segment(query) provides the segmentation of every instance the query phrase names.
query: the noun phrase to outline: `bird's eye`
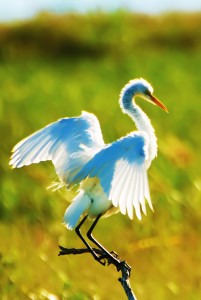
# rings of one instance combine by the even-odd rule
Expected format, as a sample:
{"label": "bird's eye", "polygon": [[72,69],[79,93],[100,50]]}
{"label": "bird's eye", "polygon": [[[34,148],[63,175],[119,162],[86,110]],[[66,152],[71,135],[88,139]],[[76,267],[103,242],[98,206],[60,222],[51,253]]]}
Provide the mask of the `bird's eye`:
{"label": "bird's eye", "polygon": [[147,94],[150,98],[152,94],[151,93],[149,90],[146,90],[145,92],[146,96]]}

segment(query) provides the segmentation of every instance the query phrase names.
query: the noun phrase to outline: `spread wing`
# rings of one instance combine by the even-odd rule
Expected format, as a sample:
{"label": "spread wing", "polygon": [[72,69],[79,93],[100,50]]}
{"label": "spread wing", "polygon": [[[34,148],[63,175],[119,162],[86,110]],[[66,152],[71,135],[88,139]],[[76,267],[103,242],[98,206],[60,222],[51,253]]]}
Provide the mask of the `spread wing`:
{"label": "spread wing", "polygon": [[98,177],[101,185],[109,200],[111,200],[115,207],[119,206],[120,211],[124,214],[128,213],[129,217],[133,219],[133,206],[137,216],[141,220],[141,209],[146,214],[145,198],[148,202],[150,207],[152,208],[148,183],[146,162],[148,159],[148,144],[149,142],[147,136],[141,132],[134,132],[116,142],[104,147],[104,149],[100,150],[72,179],[70,185],[76,184],[88,177]]}
{"label": "spread wing", "polygon": [[57,173],[60,179],[67,182],[92,158],[97,151],[104,147],[104,143],[99,123],[95,115],[85,112],[84,111],[80,117],[66,118],[61,119],[49,125],[34,133],[20,142],[14,147],[10,162],[10,164],[13,168],[17,168],[34,163],[50,160],[53,162]]}

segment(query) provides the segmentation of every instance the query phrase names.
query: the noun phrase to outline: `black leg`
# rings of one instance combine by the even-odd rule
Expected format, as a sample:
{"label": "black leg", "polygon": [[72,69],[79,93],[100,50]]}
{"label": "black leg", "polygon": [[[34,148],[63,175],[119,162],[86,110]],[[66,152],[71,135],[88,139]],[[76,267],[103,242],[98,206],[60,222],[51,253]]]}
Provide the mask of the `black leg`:
{"label": "black leg", "polygon": [[[105,260],[101,259],[92,248],[87,242],[82,235],[80,229],[83,224],[86,220],[88,216],[87,214],[78,225],[75,229],[75,231],[79,237],[83,242],[89,250],[90,252],[93,256],[95,260],[96,260],[103,265],[107,264],[106,263]],[[95,221],[92,225],[96,222],[97,224],[96,219]],[[94,227],[96,225],[95,223]]]}
{"label": "black leg", "polygon": [[107,258],[108,260],[108,262],[112,262],[116,267],[118,270],[120,269],[121,261],[115,257],[116,255],[117,257],[116,252],[114,256],[109,252],[92,236],[92,232],[95,227],[101,216],[101,214],[97,216],[97,217],[90,228],[89,229],[87,233],[87,237],[100,249],[104,252],[103,257]]}

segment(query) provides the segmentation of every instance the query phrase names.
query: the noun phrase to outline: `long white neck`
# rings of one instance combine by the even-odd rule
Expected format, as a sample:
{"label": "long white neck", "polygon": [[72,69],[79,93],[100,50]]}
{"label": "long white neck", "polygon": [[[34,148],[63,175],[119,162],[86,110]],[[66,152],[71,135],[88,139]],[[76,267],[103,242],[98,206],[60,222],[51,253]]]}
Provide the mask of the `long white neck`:
{"label": "long white neck", "polygon": [[139,131],[143,131],[147,133],[149,140],[149,146],[148,150],[149,154],[149,159],[148,159],[151,163],[151,161],[157,154],[157,139],[155,135],[155,131],[153,127],[149,118],[135,102],[134,99],[137,93],[133,90],[132,86],[130,89],[128,88],[123,89],[120,95],[120,105],[122,109],[123,112],[127,114],[132,118],[135,123],[137,128]]}

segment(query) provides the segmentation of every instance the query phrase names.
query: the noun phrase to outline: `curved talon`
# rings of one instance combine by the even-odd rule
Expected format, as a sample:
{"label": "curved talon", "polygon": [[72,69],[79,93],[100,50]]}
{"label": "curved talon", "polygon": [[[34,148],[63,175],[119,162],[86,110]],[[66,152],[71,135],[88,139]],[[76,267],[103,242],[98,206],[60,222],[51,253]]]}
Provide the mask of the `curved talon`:
{"label": "curved talon", "polygon": [[107,262],[107,266],[112,265],[110,264],[114,264],[117,268],[118,269],[117,265],[120,264],[120,260],[116,260],[118,259],[116,257],[112,257],[112,258],[106,253],[105,253],[99,256],[100,263],[102,259],[103,261],[104,259],[105,264],[104,264],[105,266]]}
{"label": "curved talon", "polygon": [[[111,263],[110,259],[111,258],[107,256],[107,254],[103,254],[99,256],[99,260],[100,258],[99,262],[103,265],[106,266],[106,263],[108,267]],[[101,261],[102,259],[104,262],[103,264]]]}
{"label": "curved talon", "polygon": [[112,254],[114,258],[119,258],[119,256],[115,251],[111,251],[110,254]]}
{"label": "curved talon", "polygon": [[107,257],[107,255],[106,254],[101,254],[99,257],[100,261],[101,260],[103,259],[104,261]]}
{"label": "curved talon", "polygon": [[[99,258],[102,259],[102,258],[105,259],[103,258],[110,259],[111,259],[107,253],[104,253],[100,255]],[[119,260],[120,261],[119,257],[117,253],[113,251],[110,252],[110,253],[114,258]]]}
{"label": "curved talon", "polygon": [[[97,259],[98,262],[104,266],[106,265],[106,261],[105,258],[99,257],[99,259]],[[103,261],[102,262],[102,260],[103,260]]]}

